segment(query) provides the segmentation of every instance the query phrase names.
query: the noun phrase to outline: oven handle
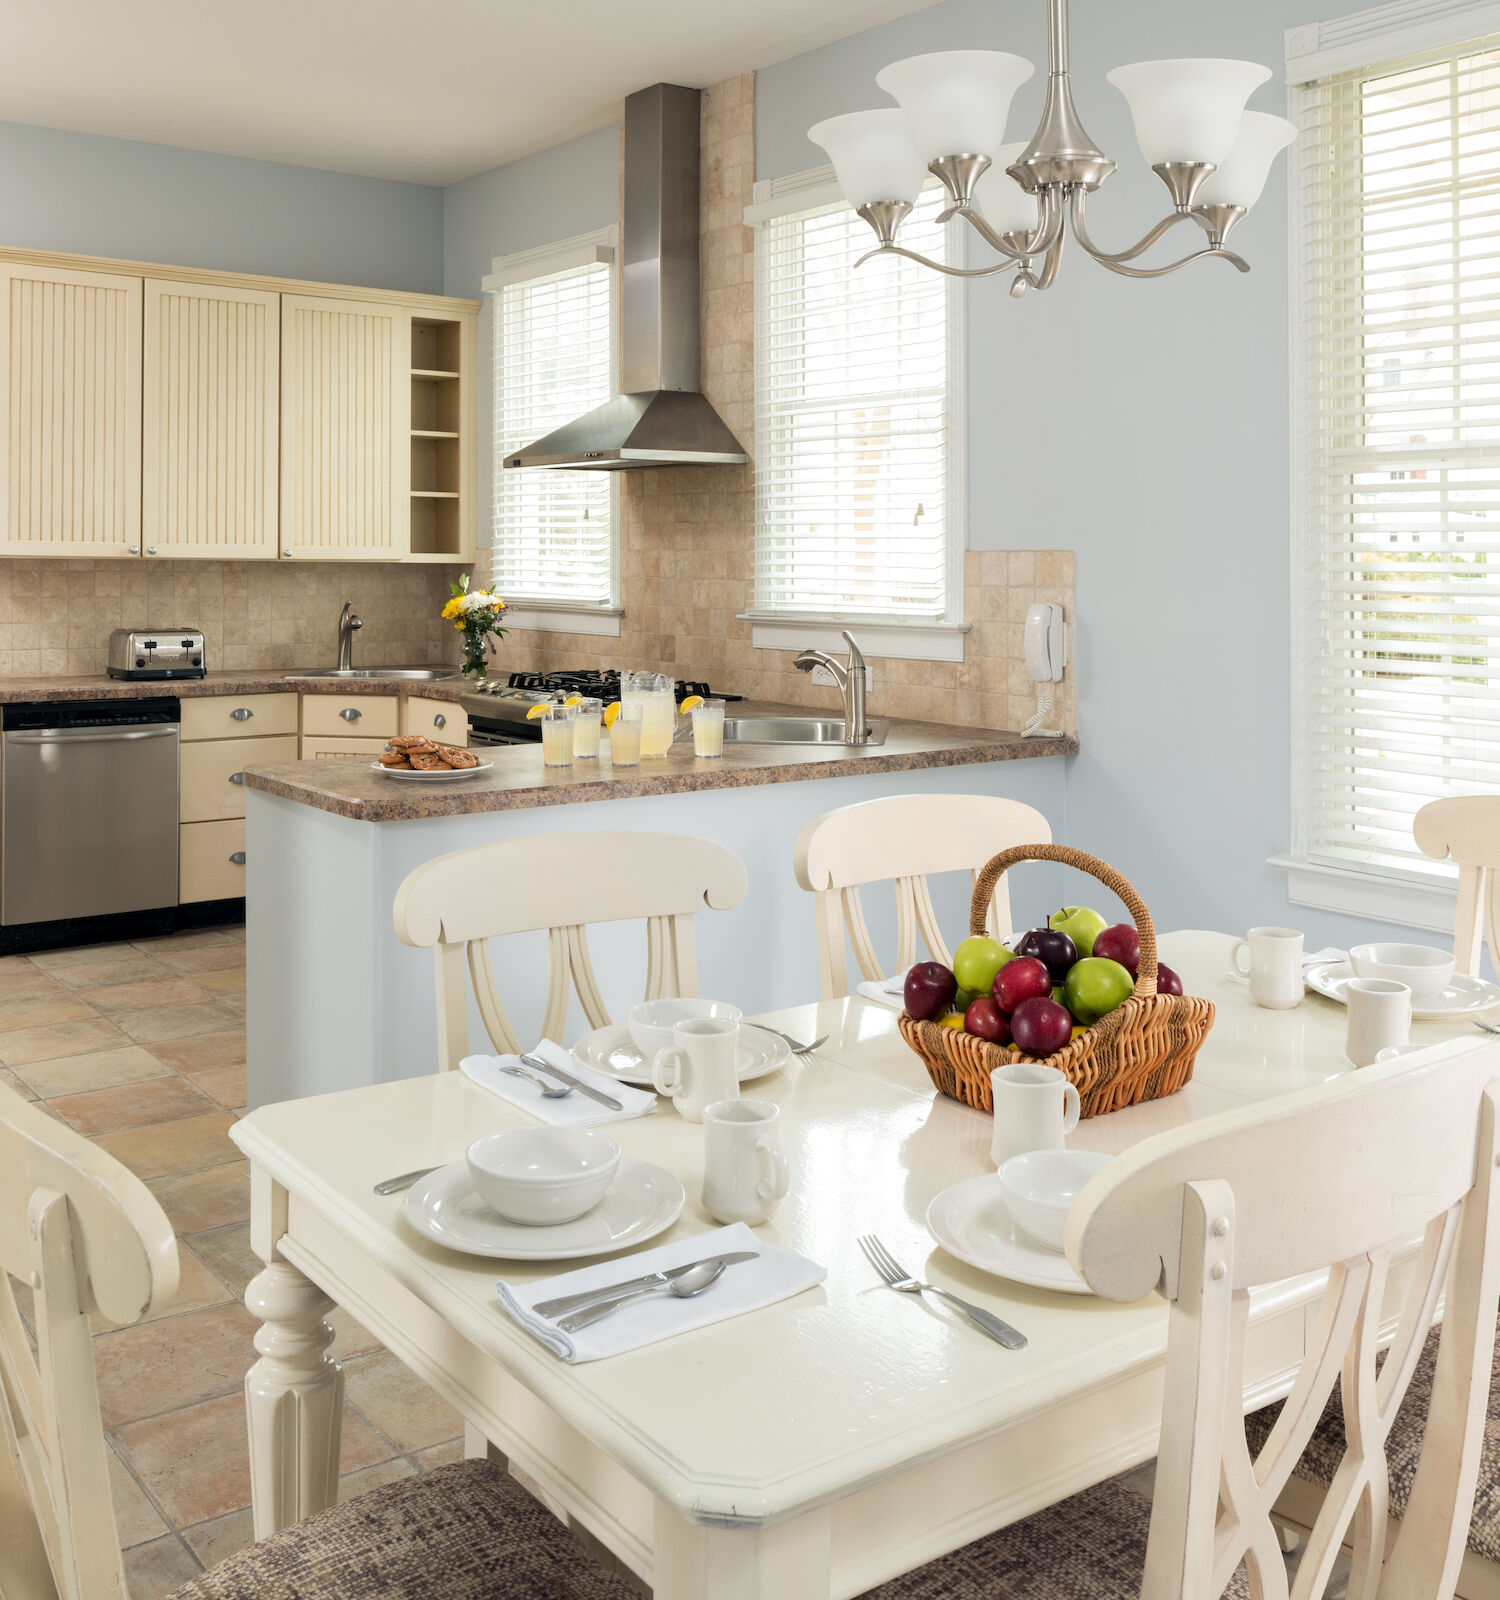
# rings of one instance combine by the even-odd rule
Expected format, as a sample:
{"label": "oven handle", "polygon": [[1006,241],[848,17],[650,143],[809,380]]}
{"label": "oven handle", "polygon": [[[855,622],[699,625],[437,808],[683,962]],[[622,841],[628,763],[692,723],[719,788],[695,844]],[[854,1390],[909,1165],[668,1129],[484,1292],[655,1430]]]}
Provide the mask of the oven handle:
{"label": "oven handle", "polygon": [[177,736],[179,728],[174,724],[143,727],[56,728],[5,732],[6,743],[25,744],[39,744],[135,741],[145,739]]}

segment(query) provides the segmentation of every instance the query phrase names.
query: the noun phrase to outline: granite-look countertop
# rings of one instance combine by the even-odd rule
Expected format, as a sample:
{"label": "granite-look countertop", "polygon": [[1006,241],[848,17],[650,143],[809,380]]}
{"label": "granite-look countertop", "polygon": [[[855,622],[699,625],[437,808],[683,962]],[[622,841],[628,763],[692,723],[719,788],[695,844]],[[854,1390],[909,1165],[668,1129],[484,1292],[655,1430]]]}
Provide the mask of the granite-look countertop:
{"label": "granite-look countertop", "polygon": [[[475,747],[475,753],[493,766],[473,778],[428,784],[388,777],[361,761],[342,759],[246,767],[246,786],[349,818],[374,822],[417,819],[715,789],[748,787],[867,773],[904,771],[1075,754],[1079,747],[1076,737],[1023,739],[1019,733],[891,719],[884,745],[853,748],[758,744],[726,744],[723,758],[700,760],[693,755],[691,743],[675,744],[667,755],[632,768],[612,768],[603,740],[601,757],[564,768],[545,768],[540,745]],[[809,709],[745,701],[735,711],[748,715],[810,715]]]}
{"label": "granite-look countertop", "polygon": [[118,680],[102,675],[63,677],[0,677],[0,703],[43,702],[100,699],[180,698],[272,692],[376,695],[389,697],[407,695],[456,702],[467,687],[454,666],[454,678],[444,680],[344,679],[301,677],[285,669],[260,669],[240,671],[211,671],[203,678],[164,680]]}

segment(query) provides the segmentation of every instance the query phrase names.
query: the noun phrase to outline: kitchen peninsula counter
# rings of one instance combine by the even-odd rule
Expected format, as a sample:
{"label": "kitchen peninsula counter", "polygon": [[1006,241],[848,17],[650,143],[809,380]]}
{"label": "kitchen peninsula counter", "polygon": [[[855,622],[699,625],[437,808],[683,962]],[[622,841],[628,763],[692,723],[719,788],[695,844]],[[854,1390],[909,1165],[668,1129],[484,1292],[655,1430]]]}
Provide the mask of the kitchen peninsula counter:
{"label": "kitchen peninsula counter", "polygon": [[456,702],[469,686],[453,667],[454,677],[440,680],[382,679],[348,679],[301,676],[291,669],[257,669],[237,671],[211,671],[203,677],[165,680],[120,680],[105,675],[9,677],[0,678],[0,704],[163,698],[194,698],[254,693],[351,694],[393,697],[411,696]]}

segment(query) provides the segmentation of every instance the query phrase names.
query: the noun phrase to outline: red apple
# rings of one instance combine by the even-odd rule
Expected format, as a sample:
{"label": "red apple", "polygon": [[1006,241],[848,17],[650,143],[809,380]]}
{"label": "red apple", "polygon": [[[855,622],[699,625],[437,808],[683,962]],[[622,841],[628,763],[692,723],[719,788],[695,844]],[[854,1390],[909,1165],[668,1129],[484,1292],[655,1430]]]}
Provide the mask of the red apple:
{"label": "red apple", "polygon": [[1169,967],[1159,962],[1157,970],[1157,994],[1184,995],[1184,989],[1180,977]]}
{"label": "red apple", "polygon": [[1093,955],[1112,960],[1124,967],[1133,975],[1137,974],[1140,951],[1139,933],[1133,924],[1123,923],[1110,926],[1097,935],[1094,944]]}
{"label": "red apple", "polygon": [[964,1027],[966,1032],[994,1043],[1004,1045],[1011,1041],[1011,1031],[1010,1020],[991,997],[981,997],[974,1000],[965,1012]]}
{"label": "red apple", "polygon": [[1052,928],[1045,927],[1029,931],[1017,942],[1017,955],[1039,959],[1046,965],[1054,982],[1061,983],[1068,970],[1078,959],[1078,952],[1073,940],[1065,934]]}
{"label": "red apple", "polygon": [[1042,960],[1035,957],[1019,957],[1000,968],[994,983],[994,997],[1002,1010],[1013,1013],[1026,999],[1050,996],[1052,980],[1047,967]]}
{"label": "red apple", "polygon": [[1049,998],[1033,997],[1020,1003],[1010,1018],[1014,1041],[1021,1049],[1034,1056],[1048,1056],[1063,1048],[1069,1041],[1073,1028],[1073,1019],[1066,1008]]}
{"label": "red apple", "polygon": [[929,961],[919,963],[912,967],[906,977],[904,987],[904,1001],[907,1012],[914,1020],[932,1020],[946,1012],[955,995],[957,986],[954,973],[941,963]]}

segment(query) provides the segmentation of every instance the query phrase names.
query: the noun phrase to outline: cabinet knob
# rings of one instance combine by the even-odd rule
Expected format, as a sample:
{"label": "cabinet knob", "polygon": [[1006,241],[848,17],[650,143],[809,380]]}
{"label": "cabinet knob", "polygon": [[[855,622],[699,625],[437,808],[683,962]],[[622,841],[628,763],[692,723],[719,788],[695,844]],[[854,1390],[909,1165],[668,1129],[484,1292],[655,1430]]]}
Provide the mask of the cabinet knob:
{"label": "cabinet knob", "polygon": [[447,723],[447,719],[445,715],[441,714],[434,715],[433,723],[435,727],[441,729],[446,727]]}
{"label": "cabinet knob", "polygon": [[291,547],[285,547],[282,552],[282,555],[288,559],[292,556],[293,552]]}
{"label": "cabinet knob", "polygon": [[246,852],[242,850],[230,853],[228,859],[231,863],[240,866],[246,865]]}
{"label": "cabinet knob", "polygon": [[341,719],[351,723],[359,720],[362,714],[358,709],[350,707],[341,710],[338,714]]}
{"label": "cabinet knob", "polygon": [[130,554],[137,554],[141,551],[139,545],[133,544],[128,547]]}
{"label": "cabinet knob", "polygon": [[234,785],[243,786],[244,780],[244,773],[241,771],[229,774],[228,782]]}
{"label": "cabinet knob", "polygon": [[252,709],[245,707],[241,707],[233,709],[229,714],[232,720],[243,722],[250,719],[254,714]]}
{"label": "cabinet knob", "polygon": [[151,555],[157,555],[157,546],[147,546],[147,553]]}

